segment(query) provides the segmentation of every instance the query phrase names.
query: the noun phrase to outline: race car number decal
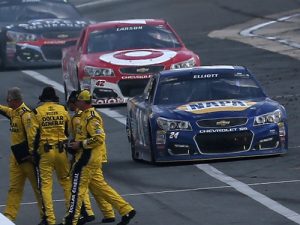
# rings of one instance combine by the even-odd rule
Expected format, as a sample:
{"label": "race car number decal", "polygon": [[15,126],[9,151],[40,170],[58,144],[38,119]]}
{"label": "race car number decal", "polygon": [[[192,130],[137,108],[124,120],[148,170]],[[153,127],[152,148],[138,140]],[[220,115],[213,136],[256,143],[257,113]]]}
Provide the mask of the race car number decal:
{"label": "race car number decal", "polygon": [[243,111],[257,103],[255,102],[246,101],[234,100],[220,100],[218,101],[214,101],[198,102],[194,102],[184,105],[178,107],[177,110],[180,110],[197,114],[225,111]]}
{"label": "race car number decal", "polygon": [[179,134],[179,132],[171,132],[169,136],[169,139],[177,139]]}
{"label": "race car number decal", "polygon": [[105,80],[98,80],[95,85],[98,86],[104,86],[106,82]]}

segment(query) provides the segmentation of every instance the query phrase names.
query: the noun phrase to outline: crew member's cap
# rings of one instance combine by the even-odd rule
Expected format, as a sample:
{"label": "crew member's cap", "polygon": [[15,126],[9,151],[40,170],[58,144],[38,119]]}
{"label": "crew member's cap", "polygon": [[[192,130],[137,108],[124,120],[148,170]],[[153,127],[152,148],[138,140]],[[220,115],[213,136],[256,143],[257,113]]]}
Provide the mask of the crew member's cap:
{"label": "crew member's cap", "polygon": [[92,97],[89,91],[87,90],[82,90],[79,94],[77,98],[77,100],[86,101],[91,101]]}
{"label": "crew member's cap", "polygon": [[70,103],[74,103],[78,100],[77,99],[79,92],[77,91],[72,91],[70,94],[70,95],[67,102]]}
{"label": "crew member's cap", "polygon": [[59,97],[56,95],[55,90],[53,87],[49,86],[48,86],[44,88],[42,92],[41,96],[39,96],[39,100],[42,102],[49,101],[57,102],[59,101]]}

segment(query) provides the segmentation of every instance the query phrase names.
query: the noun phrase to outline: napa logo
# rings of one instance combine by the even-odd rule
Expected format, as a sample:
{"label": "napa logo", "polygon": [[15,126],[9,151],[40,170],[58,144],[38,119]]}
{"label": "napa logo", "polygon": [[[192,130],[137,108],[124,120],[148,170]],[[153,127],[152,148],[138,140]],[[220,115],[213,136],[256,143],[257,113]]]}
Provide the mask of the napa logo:
{"label": "napa logo", "polygon": [[246,101],[238,100],[220,100],[216,101],[212,101],[198,102],[193,102],[178,107],[177,110],[179,110],[193,113],[198,114],[215,112],[230,111],[242,111],[247,109],[257,103],[255,102]]}

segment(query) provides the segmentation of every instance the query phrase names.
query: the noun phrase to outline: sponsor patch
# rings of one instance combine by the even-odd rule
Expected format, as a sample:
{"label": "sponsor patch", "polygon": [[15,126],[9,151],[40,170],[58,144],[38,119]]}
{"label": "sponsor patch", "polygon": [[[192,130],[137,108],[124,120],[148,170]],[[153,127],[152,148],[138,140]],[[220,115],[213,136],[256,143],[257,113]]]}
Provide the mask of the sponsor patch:
{"label": "sponsor patch", "polygon": [[110,53],[105,54],[100,56],[99,59],[103,61],[114,65],[125,66],[147,66],[156,64],[163,63],[170,60],[175,57],[177,53],[174,51],[168,50],[146,49],[140,50],[128,50],[118,51]]}
{"label": "sponsor patch", "polygon": [[143,26],[132,26],[128,27],[119,27],[115,30],[120,31],[129,31],[142,30],[143,28]]}
{"label": "sponsor patch", "polygon": [[99,122],[94,122],[95,129],[95,133],[97,134],[101,134],[102,132],[102,130]]}
{"label": "sponsor patch", "polygon": [[130,75],[122,76],[121,79],[147,79],[151,77],[153,75],[149,74],[147,75]]}
{"label": "sponsor patch", "polygon": [[122,98],[116,97],[118,98],[110,98],[102,99],[94,100],[93,98],[93,104],[98,104],[96,105],[105,104],[117,104],[126,103],[128,98]]}
{"label": "sponsor patch", "polygon": [[177,107],[177,111],[178,110],[199,114],[226,111],[243,111],[256,104],[256,102],[245,101],[239,100],[219,100],[217,101],[216,101],[194,102]]}
{"label": "sponsor patch", "polygon": [[213,129],[199,130],[200,135],[201,134],[210,133],[222,133],[237,132],[248,130],[248,128],[246,127],[243,127],[239,128],[221,128]]}

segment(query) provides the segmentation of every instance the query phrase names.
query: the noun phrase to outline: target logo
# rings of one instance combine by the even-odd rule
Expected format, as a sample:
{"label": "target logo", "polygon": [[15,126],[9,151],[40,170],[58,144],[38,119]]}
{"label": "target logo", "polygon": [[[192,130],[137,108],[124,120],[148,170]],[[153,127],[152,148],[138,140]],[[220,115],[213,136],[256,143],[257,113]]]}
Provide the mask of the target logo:
{"label": "target logo", "polygon": [[175,51],[167,50],[144,49],[143,49],[139,50],[131,50],[119,51],[106,54],[103,55],[99,57],[99,59],[105,62],[116,65],[121,66],[142,66],[163,63],[175,57],[177,53]]}

